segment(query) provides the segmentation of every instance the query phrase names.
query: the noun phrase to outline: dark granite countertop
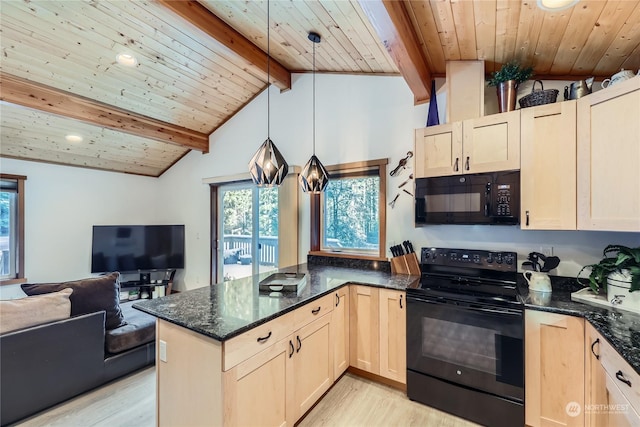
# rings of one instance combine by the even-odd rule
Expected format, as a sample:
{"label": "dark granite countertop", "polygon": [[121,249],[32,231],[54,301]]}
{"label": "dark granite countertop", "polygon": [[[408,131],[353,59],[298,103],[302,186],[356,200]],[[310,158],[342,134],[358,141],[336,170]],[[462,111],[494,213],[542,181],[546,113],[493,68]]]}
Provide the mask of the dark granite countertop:
{"label": "dark granite countertop", "polygon": [[583,317],[591,323],[594,327],[640,375],[640,315],[624,310],[590,305],[571,300],[571,293],[583,288],[572,278],[552,277],[552,293],[530,293],[524,280],[518,282],[518,288],[526,309],[531,309],[575,316]]}
{"label": "dark granite countertop", "polygon": [[308,273],[307,282],[298,295],[291,293],[276,293],[272,294],[260,292],[258,288],[259,282],[275,272],[264,273],[254,276],[187,291],[155,299],[136,302],[133,307],[159,318],[184,327],[219,341],[224,341],[295,309],[305,304],[323,296],[348,283],[365,284],[370,286],[402,290],[419,281],[419,276],[394,275],[390,272],[330,266],[301,264],[295,267],[281,269],[277,272],[291,272]]}

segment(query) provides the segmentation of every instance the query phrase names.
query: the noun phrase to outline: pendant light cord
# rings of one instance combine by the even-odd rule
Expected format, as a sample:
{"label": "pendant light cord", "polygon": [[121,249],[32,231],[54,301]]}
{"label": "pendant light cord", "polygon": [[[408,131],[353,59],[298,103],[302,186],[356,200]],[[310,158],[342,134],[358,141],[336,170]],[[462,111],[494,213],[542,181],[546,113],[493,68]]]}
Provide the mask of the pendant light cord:
{"label": "pendant light cord", "polygon": [[315,51],[315,47],[316,43],[314,41],[313,46],[313,82],[312,80],[313,88],[313,106],[312,110],[313,116],[313,154],[315,157],[315,144],[316,136],[315,119],[316,99],[315,101],[316,93],[316,84],[315,80],[316,76]]}
{"label": "pendant light cord", "polygon": [[269,0],[267,0],[267,99],[268,97],[267,104],[267,138],[270,139],[270,78],[270,11]]}

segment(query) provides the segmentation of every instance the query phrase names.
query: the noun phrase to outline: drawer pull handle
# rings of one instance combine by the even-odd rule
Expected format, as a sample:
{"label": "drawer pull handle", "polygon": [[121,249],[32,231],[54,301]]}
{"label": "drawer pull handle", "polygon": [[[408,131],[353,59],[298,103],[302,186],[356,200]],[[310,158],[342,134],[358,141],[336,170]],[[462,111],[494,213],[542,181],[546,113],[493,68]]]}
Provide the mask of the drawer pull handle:
{"label": "drawer pull handle", "polygon": [[259,337],[257,338],[257,342],[262,343],[266,341],[271,337],[272,333],[271,330],[266,337]]}
{"label": "drawer pull handle", "polygon": [[312,310],[312,314],[316,315],[320,312],[321,308],[321,306],[320,306],[316,309]]}
{"label": "drawer pull handle", "polygon": [[338,306],[340,302],[340,298],[339,294],[335,293],[337,294],[335,294],[337,299],[336,302],[335,306],[338,307]]}
{"label": "drawer pull handle", "polygon": [[616,372],[616,378],[620,381],[626,384],[630,387],[632,386],[631,381],[625,378],[623,372],[619,370],[620,371]]}
{"label": "drawer pull handle", "polygon": [[598,338],[592,343],[591,348],[592,353],[596,358],[598,361],[600,357],[599,355],[595,353],[594,349],[595,345],[599,343],[599,338]]}
{"label": "drawer pull handle", "polygon": [[290,340],[289,339],[289,343],[290,349],[289,358],[291,358],[294,352],[294,346],[292,341]]}
{"label": "drawer pull handle", "polygon": [[297,341],[298,345],[297,350],[296,348],[296,352],[297,354],[300,350],[302,346],[301,340],[300,340],[299,336],[296,336]]}

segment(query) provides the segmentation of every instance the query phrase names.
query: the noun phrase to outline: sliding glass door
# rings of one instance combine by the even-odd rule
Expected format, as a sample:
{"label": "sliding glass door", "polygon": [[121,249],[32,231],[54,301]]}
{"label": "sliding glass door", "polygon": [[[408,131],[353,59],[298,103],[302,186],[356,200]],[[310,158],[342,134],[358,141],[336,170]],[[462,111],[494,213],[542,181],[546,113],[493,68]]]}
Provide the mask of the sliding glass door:
{"label": "sliding glass door", "polygon": [[259,188],[251,182],[243,182],[218,186],[217,215],[218,244],[217,259],[217,273],[216,282],[236,279],[276,269],[278,268],[278,188]]}

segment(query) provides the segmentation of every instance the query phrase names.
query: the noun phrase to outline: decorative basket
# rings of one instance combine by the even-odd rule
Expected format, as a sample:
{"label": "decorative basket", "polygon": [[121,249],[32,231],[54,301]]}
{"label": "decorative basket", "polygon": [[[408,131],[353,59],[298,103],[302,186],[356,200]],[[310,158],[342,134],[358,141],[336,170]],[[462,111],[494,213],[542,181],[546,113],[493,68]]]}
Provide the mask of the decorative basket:
{"label": "decorative basket", "polygon": [[[519,103],[522,108],[547,104],[551,103],[555,103],[559,91],[555,89],[544,90],[543,84],[541,80],[536,80],[533,85],[531,93],[519,99]],[[539,81],[541,89],[536,91],[535,86]]]}

